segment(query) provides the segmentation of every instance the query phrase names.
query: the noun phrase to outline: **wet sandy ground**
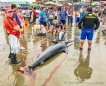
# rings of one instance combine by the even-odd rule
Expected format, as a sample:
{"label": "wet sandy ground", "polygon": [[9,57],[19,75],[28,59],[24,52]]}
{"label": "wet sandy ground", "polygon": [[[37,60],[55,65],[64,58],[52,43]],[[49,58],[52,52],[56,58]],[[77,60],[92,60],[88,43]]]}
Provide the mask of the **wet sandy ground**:
{"label": "wet sandy ground", "polygon": [[[68,46],[69,51],[68,55],[63,52],[56,55],[46,62],[45,63],[45,64],[36,68],[35,67],[34,73],[35,77],[34,78],[30,77],[27,73],[24,73],[24,74],[18,71],[19,67],[25,67],[29,65],[35,60],[37,55],[39,54],[52,44],[50,41],[52,40],[50,35],[49,35],[46,37],[38,37],[33,35],[32,32],[31,27],[29,28],[29,32],[27,28],[26,32],[28,32],[24,39],[22,39],[23,45],[27,49],[19,51],[21,53],[17,55],[18,59],[19,59],[23,62],[19,65],[11,65],[8,60],[8,56],[10,49],[9,50],[9,45],[6,43],[2,25],[1,21],[0,23],[0,67],[0,86],[78,86],[76,85],[83,86],[106,86],[106,52],[105,54],[106,48],[106,35],[102,34],[103,33],[99,30],[95,32],[92,48],[92,50],[90,54],[88,54],[87,49],[87,42],[86,40],[84,46],[84,50],[81,55],[79,51],[79,41],[77,40],[71,44],[73,44],[73,45],[69,47]],[[66,41],[74,39],[76,35],[74,34],[79,33],[79,32],[77,28],[73,27],[74,28],[67,28],[66,35]],[[40,46],[42,45],[43,47]]]}

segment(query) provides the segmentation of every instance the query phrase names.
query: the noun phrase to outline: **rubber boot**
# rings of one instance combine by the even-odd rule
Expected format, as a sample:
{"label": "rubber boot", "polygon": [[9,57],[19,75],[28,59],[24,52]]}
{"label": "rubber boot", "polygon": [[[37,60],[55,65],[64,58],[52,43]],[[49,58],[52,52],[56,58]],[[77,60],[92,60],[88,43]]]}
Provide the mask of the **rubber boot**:
{"label": "rubber boot", "polygon": [[20,62],[21,61],[17,61],[16,58],[16,54],[12,54],[11,57],[11,64],[19,64]]}
{"label": "rubber boot", "polygon": [[8,58],[12,58],[10,57],[14,54],[10,52],[10,53],[8,57]]}
{"label": "rubber boot", "polygon": [[[12,58],[10,57],[14,54],[10,52],[9,56],[8,57],[8,58]],[[17,58],[17,57],[16,56],[16,58]]]}

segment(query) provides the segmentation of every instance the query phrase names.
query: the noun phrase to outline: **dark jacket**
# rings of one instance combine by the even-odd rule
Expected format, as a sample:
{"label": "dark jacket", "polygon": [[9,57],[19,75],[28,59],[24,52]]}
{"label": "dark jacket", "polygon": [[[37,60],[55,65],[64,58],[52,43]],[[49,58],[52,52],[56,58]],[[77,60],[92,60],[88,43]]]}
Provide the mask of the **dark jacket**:
{"label": "dark jacket", "polygon": [[97,16],[96,16],[92,14],[87,14],[86,16],[82,17],[79,23],[78,24],[79,29],[85,28],[88,29],[92,29],[97,30],[99,28],[100,22]]}

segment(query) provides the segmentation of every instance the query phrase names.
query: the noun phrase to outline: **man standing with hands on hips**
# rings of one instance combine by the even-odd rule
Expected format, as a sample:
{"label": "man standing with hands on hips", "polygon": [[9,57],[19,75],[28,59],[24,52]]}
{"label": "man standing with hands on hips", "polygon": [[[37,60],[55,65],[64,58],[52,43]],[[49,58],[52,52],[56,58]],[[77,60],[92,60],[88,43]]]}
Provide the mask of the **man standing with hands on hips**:
{"label": "man standing with hands on hips", "polygon": [[81,35],[80,48],[81,53],[83,49],[84,40],[87,38],[88,40],[88,52],[92,51],[91,50],[92,41],[94,33],[94,30],[97,30],[99,28],[100,22],[97,16],[93,15],[92,12],[92,8],[90,7],[91,8],[87,8],[87,15],[86,15],[83,17],[82,18],[78,24],[79,29],[81,29],[82,30]]}

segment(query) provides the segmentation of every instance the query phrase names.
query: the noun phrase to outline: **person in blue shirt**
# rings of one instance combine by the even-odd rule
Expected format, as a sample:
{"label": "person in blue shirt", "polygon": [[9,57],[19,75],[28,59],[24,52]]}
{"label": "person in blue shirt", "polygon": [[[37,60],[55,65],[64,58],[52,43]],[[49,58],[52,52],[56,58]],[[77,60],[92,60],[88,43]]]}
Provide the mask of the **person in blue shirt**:
{"label": "person in blue shirt", "polygon": [[71,25],[72,28],[73,18],[73,12],[72,11],[68,13],[68,25]]}
{"label": "person in blue shirt", "polygon": [[48,24],[48,31],[50,27],[52,24],[53,26],[54,14],[53,9],[51,8],[49,8],[49,11],[47,15],[47,18],[48,22],[47,20]]}
{"label": "person in blue shirt", "polygon": [[46,8],[44,6],[43,9],[40,13],[40,24],[44,25],[48,33],[47,22],[46,17],[47,19],[46,12]]}
{"label": "person in blue shirt", "polygon": [[64,31],[64,27],[63,23],[59,20],[57,20],[57,21],[54,25],[53,34],[52,32],[53,36],[55,34],[59,34],[60,31]]}
{"label": "person in blue shirt", "polygon": [[58,11],[61,11],[61,7],[58,7]]}
{"label": "person in blue shirt", "polygon": [[63,24],[65,29],[66,20],[68,15],[67,16],[67,11],[66,13],[64,6],[63,8],[62,6],[61,11],[59,15],[60,16],[60,20]]}

